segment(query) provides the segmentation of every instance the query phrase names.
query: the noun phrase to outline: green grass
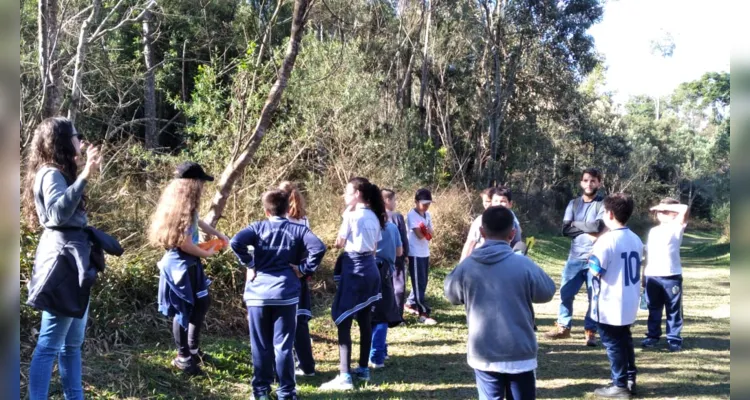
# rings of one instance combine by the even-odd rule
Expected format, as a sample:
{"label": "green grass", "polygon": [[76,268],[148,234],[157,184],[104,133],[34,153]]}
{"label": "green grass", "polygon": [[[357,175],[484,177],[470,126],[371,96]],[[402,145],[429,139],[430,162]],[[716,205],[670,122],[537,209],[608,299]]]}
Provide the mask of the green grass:
{"label": "green grass", "polygon": [[[428,292],[429,301],[440,324],[433,327],[421,326],[411,317],[407,326],[389,330],[389,350],[391,357],[385,369],[373,371],[373,381],[350,393],[321,393],[316,388],[337,373],[338,357],[335,328],[326,309],[319,309],[311,323],[318,376],[298,379],[298,391],[304,399],[469,399],[477,398],[473,374],[466,363],[465,344],[467,333],[463,308],[449,305],[442,296],[442,282],[451,266],[433,268]],[[729,397],[730,359],[729,308],[729,245],[718,244],[718,236],[701,233],[686,235],[683,251],[685,285],[684,290],[685,340],[683,353],[671,354],[664,349],[650,350],[636,349],[636,361],[639,368],[639,391],[642,398],[714,399]],[[215,326],[208,326],[203,347],[217,359],[216,365],[205,368],[208,373],[206,377],[188,378],[170,368],[169,363],[174,354],[168,322],[164,321],[163,330],[139,343],[100,353],[89,351],[85,357],[84,370],[87,398],[98,399],[249,399],[252,370],[249,343],[245,336],[220,337],[211,333],[220,330]],[[602,348],[584,347],[581,325],[585,295],[583,289],[576,303],[573,339],[552,342],[539,335],[538,399],[568,399],[591,398],[590,392],[607,382],[609,375],[608,361]],[[539,236],[531,256],[558,282],[570,242],[564,237]],[[552,326],[560,302],[557,295],[552,302],[536,306],[537,321],[541,332]],[[633,332],[637,345],[644,336],[646,313],[641,310]],[[355,327],[353,354],[358,354],[358,335]],[[53,384],[54,398],[61,398],[58,381]],[[22,372],[28,368],[26,357]]]}

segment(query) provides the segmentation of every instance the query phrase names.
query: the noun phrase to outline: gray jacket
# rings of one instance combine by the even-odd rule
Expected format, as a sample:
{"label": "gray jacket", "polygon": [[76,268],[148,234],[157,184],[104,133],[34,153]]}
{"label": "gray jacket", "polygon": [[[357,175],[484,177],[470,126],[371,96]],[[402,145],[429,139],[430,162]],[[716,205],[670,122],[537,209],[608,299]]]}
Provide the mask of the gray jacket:
{"label": "gray jacket", "polygon": [[34,192],[36,209],[40,224],[46,228],[84,228],[87,224],[87,214],[80,205],[86,184],[86,180],[79,178],[70,184],[66,180],[63,174],[55,168],[49,167],[42,167],[37,171],[34,184]]}
{"label": "gray jacket", "polygon": [[467,357],[469,361],[474,360],[479,363],[522,361],[536,358],[538,348],[534,328],[532,303],[545,303],[551,300],[555,292],[555,285],[551,278],[537,265],[527,257],[514,253],[508,242],[489,240],[481,247],[476,249],[446,277],[444,287],[445,295],[452,304],[465,304],[469,332]]}

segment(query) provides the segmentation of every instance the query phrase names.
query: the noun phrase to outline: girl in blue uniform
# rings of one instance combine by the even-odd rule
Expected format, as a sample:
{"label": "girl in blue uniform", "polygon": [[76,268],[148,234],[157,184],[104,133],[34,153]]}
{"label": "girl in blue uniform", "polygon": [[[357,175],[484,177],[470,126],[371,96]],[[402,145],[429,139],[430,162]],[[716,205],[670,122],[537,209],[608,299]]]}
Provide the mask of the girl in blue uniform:
{"label": "girl in blue uniform", "polygon": [[199,164],[192,162],[185,162],[177,166],[173,179],[164,190],[152,218],[149,235],[150,242],[155,246],[165,248],[166,252],[158,264],[160,275],[158,298],[159,311],[169,317],[173,317],[173,336],[178,349],[177,357],[172,361],[172,365],[190,375],[202,374],[199,364],[206,357],[199,349],[201,328],[210,303],[208,288],[210,281],[206,276],[200,258],[210,257],[216,253],[214,249],[204,250],[197,246],[199,239],[199,229],[210,235],[216,236],[227,244],[229,239],[223,234],[199,219],[198,209],[205,181],[214,181]]}
{"label": "girl in blue uniform", "polygon": [[[368,362],[372,336],[371,315],[371,304],[381,299],[381,290],[380,273],[377,267],[375,257],[382,230],[388,218],[384,203],[379,188],[364,178],[357,177],[350,180],[346,187],[344,197],[346,208],[336,242],[336,247],[344,249],[335,266],[334,277],[338,284],[336,293],[332,306],[332,318],[337,326],[340,357],[340,373],[337,377],[321,386],[321,390],[353,390],[352,374],[361,380],[368,381],[370,377]],[[350,371],[351,355],[351,326],[354,319],[358,322],[361,337],[359,365],[354,371]]]}
{"label": "girl in blue uniform", "polygon": [[[301,287],[299,301],[297,311],[297,324],[294,344],[294,348],[298,362],[295,372],[295,376],[301,376],[310,377],[315,375],[315,362],[312,351],[312,344],[309,329],[309,321],[313,318],[311,301],[312,302],[310,290],[308,282],[311,276],[304,276],[300,278]],[[287,218],[289,222],[302,225],[310,229],[309,221],[307,217],[305,200],[296,186],[292,182],[284,181],[279,185],[279,189],[285,191],[289,196],[289,210],[287,214]]]}

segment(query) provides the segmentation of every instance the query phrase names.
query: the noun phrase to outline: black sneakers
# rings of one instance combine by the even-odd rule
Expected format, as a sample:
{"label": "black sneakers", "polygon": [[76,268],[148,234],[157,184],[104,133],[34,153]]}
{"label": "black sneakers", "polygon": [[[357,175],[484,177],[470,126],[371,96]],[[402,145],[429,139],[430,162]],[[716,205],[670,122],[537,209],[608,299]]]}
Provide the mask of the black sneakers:
{"label": "black sneakers", "polygon": [[202,370],[194,360],[193,358],[186,360],[181,360],[178,356],[172,360],[171,364],[178,369],[182,371],[186,374],[192,376],[197,376],[205,374]]}

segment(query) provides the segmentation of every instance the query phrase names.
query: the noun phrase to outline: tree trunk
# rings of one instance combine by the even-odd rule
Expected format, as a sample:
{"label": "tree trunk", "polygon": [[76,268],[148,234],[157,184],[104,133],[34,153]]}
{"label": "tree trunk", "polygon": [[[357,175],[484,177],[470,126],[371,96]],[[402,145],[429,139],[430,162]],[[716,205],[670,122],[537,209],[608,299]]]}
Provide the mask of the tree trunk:
{"label": "tree trunk", "polygon": [[54,116],[58,113],[60,106],[60,96],[61,74],[58,57],[58,22],[57,20],[58,8],[57,0],[39,0],[38,8],[39,12],[38,14],[39,58],[42,86],[41,115],[42,119]]}
{"label": "tree trunk", "polygon": [[79,41],[77,47],[73,78],[70,105],[68,109],[68,118],[74,123],[80,106],[81,90],[81,76],[83,73],[83,67],[86,55],[86,47],[88,43],[88,35],[92,24],[97,18],[102,4],[101,0],[94,0],[92,6],[93,7],[91,13],[81,26],[79,37]]}
{"label": "tree trunk", "polygon": [[155,80],[152,43],[152,33],[151,23],[152,15],[150,10],[146,10],[144,16],[142,26],[142,37],[144,48],[144,61],[146,67],[144,89],[144,107],[145,129],[145,144],[148,149],[154,149],[158,147],[158,135],[156,127],[156,112],[155,89]]}
{"label": "tree trunk", "polygon": [[423,57],[421,77],[420,88],[419,107],[423,122],[422,133],[425,134],[427,121],[424,103],[425,93],[427,89],[428,79],[428,73],[430,61],[428,52],[429,36],[431,21],[431,6],[428,2],[428,0],[424,0],[424,5],[426,16],[426,21],[424,41],[423,52]]}
{"label": "tree trunk", "polygon": [[218,188],[213,200],[208,214],[205,221],[215,227],[222,215],[231,191],[234,184],[249,163],[264,137],[279,103],[292,71],[298,54],[310,3],[306,0],[295,0],[290,38],[284,59],[276,80],[270,91],[267,99],[262,109],[255,128],[246,146],[236,159],[232,159],[227,165],[218,183]]}

